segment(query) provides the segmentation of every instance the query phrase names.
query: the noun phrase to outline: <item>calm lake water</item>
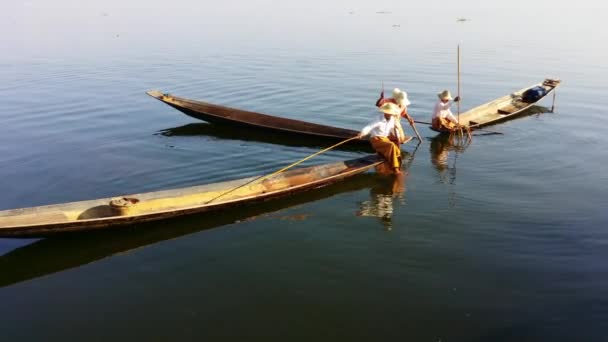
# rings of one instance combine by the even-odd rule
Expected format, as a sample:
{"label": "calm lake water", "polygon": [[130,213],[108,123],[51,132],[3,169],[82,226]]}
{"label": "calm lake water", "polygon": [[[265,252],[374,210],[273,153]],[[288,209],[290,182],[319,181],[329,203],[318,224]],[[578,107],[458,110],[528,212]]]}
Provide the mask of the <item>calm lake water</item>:
{"label": "calm lake water", "polygon": [[[449,5],[358,2],[281,4],[260,0],[227,4],[149,2],[126,5],[116,2],[79,7],[66,1],[54,4],[32,1],[16,5],[4,24],[17,32],[3,37],[6,48],[0,58],[0,119],[4,128],[0,140],[0,210],[189,186],[270,173],[327,146],[272,139],[264,135],[213,126],[191,118],[145,95],[151,89],[230,106],[358,130],[375,115],[373,105],[382,85],[406,89],[414,118],[428,121],[438,92],[446,88],[456,91],[456,47],[461,43],[463,111],[552,76],[562,78],[553,114],[549,97],[524,117],[489,128],[505,134],[476,136],[466,149],[451,146],[420,124],[423,143],[403,146],[409,157],[407,176],[397,180],[369,173],[330,187],[279,201],[116,231],[37,240],[0,239],[0,329],[4,340],[171,340],[248,337],[329,340],[345,339],[433,341],[476,341],[605,340],[608,327],[608,175],[605,96],[608,89],[607,33],[602,20],[608,6],[582,1],[574,8],[548,1],[480,7],[470,2]],[[306,162],[310,165],[360,157],[364,152],[334,149]]]}

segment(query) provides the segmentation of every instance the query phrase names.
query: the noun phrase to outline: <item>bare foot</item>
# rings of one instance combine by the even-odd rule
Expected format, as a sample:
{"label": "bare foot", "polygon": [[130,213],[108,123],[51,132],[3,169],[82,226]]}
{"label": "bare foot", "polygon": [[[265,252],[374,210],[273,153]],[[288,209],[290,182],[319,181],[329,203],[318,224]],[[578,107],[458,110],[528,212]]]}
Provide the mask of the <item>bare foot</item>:
{"label": "bare foot", "polygon": [[402,172],[400,168],[395,168],[394,171],[395,174],[401,174]]}

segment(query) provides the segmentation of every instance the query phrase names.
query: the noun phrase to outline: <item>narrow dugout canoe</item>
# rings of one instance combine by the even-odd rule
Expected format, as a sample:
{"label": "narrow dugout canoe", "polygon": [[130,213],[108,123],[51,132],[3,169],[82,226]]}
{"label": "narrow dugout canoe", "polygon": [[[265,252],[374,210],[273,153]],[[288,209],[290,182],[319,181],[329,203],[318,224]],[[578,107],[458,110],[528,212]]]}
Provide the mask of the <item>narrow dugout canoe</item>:
{"label": "narrow dugout canoe", "polygon": [[[561,80],[546,79],[545,81],[519,90],[515,92],[479,106],[460,114],[459,118],[460,124],[470,128],[472,130],[504,121],[514,118],[521,114],[554,91],[560,84]],[[522,95],[527,91],[536,87],[542,87],[546,93],[534,101],[530,102],[525,102]],[[449,133],[449,130],[439,130],[431,127],[431,129],[441,133]]]}
{"label": "narrow dugout canoe", "polygon": [[164,220],[143,224],[137,229],[117,229],[92,231],[80,234],[76,237],[41,239],[33,243],[20,247],[0,256],[0,288],[87,264],[118,253],[122,253],[163,241],[180,237],[205,230],[245,220],[249,221],[261,216],[272,215],[282,220],[295,220],[298,214],[289,213],[277,214],[283,210],[345,193],[372,189],[380,185],[378,175],[373,173],[363,173],[349,178],[347,182],[340,182],[312,191],[280,200],[249,205],[217,215],[212,212],[206,214],[178,217],[171,221],[170,230]]}
{"label": "narrow dugout canoe", "polygon": [[325,186],[363,172],[384,162],[378,155],[370,155],[362,158],[327,164],[290,170],[269,178],[256,181],[232,191],[230,191],[259,177],[254,177],[185,188],[137,194],[113,198],[107,198],[52,205],[0,211],[0,237],[40,237],[69,232],[112,228],[136,223],[160,220],[191,214],[235,207],[248,203],[263,201]]}
{"label": "narrow dugout canoe", "polygon": [[[329,141],[341,141],[355,136],[359,133],[358,131],[323,125],[297,120],[279,117],[212,104],[206,102],[193,100],[163,93],[157,90],[147,91],[148,95],[161,101],[192,117],[212,123],[226,125],[256,129],[288,136],[297,137],[315,138],[316,140]],[[363,139],[356,139],[349,142],[349,144],[368,144],[367,140]]]}

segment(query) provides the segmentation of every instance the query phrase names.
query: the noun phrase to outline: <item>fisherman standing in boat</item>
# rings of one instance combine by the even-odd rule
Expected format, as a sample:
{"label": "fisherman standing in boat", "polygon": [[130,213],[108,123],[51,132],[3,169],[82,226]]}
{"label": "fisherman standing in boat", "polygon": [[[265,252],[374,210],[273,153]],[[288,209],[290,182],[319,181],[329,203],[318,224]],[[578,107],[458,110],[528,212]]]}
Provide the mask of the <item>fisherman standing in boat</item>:
{"label": "fisherman standing in boat", "polygon": [[[439,101],[435,106],[434,111],[432,118],[432,128],[439,130],[445,130],[452,131],[460,126],[458,120],[455,118],[450,109],[452,97],[448,90],[445,90],[437,94]],[[458,96],[452,100],[457,103],[460,100]]]}
{"label": "fisherman standing in boat", "polygon": [[409,115],[407,111],[407,107],[411,104],[409,100],[406,92],[399,89],[395,88],[392,94],[392,98],[384,98],[384,90],[382,90],[379,98],[376,103],[376,106],[380,108],[383,105],[387,103],[392,103],[397,105],[401,111],[399,115],[396,119],[397,129],[399,129],[401,134],[402,140],[397,141],[400,145],[405,142],[406,136],[401,125],[400,119],[405,117],[413,128],[414,120]]}
{"label": "fisherman standing in boat", "polygon": [[358,136],[360,138],[370,135],[370,142],[375,151],[382,155],[396,174],[401,174],[401,153],[399,145],[389,138],[394,135],[397,141],[406,141],[402,131],[397,128],[397,119],[402,111],[396,104],[389,102],[380,106],[379,110],[382,114],[375,120],[370,123],[362,129]]}

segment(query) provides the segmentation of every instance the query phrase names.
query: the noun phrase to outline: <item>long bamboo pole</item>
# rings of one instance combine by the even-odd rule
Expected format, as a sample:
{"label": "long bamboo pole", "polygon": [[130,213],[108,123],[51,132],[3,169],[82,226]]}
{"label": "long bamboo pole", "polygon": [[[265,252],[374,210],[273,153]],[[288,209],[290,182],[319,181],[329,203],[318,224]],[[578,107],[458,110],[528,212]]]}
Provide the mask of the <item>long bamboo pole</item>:
{"label": "long bamboo pole", "polygon": [[460,124],[460,117],[459,119],[460,111],[460,106],[461,98],[460,100],[461,88],[460,76],[461,74],[460,70],[461,66],[460,47],[460,45],[458,45],[457,50],[457,96],[459,101],[457,102],[458,122],[459,126]]}
{"label": "long bamboo pole", "polygon": [[267,175],[256,178],[241,185],[222,193],[205,203],[208,204],[215,200],[232,192],[247,185],[257,181],[261,181],[276,175],[287,170],[292,167],[314,157],[315,156],[330,150],[336,147],[346,143],[352,140],[359,138],[359,136],[356,136],[349,138],[331,146],[320,151],[310,155],[279,170]]}

